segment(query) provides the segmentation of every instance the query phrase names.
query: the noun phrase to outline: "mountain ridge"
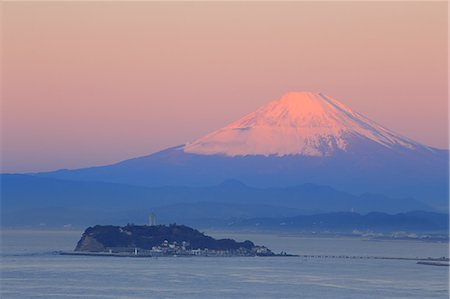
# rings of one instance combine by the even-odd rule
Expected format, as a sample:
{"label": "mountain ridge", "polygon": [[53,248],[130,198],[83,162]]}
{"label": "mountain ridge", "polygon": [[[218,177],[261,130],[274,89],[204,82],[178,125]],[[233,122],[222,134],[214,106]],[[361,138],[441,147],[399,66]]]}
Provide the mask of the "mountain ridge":
{"label": "mountain ridge", "polygon": [[308,229],[333,231],[338,230],[361,230],[365,231],[370,230],[392,230],[427,231],[439,230],[443,232],[448,232],[449,227],[448,218],[448,214],[418,211],[411,211],[411,212],[391,214],[376,212],[372,212],[365,214],[350,212],[341,212],[327,213],[308,215],[300,215],[292,217],[278,218],[256,218],[243,220],[233,223],[233,227],[246,228],[270,229],[283,228],[284,230],[295,229],[310,230]]}
{"label": "mountain ridge", "polygon": [[[170,148],[145,156],[130,159],[109,165],[71,170],[63,170],[35,174],[36,176],[68,180],[97,181],[152,187],[181,185],[198,187],[219,184],[228,179],[235,179],[253,187],[286,187],[299,184],[310,183],[328,186],[351,193],[378,193],[393,197],[411,197],[440,209],[448,209],[448,173],[449,151],[426,146],[395,133],[383,127],[327,96],[313,93],[291,93],[258,109],[233,123],[188,144]],[[306,134],[300,139],[299,133]]]}
{"label": "mountain ridge", "polygon": [[2,225],[13,226],[46,224],[50,226],[67,224],[80,225],[88,225],[113,223],[120,224],[146,221],[150,212],[154,211],[162,221],[166,223],[183,221],[190,224],[225,223],[231,218],[242,219],[257,217],[282,217],[293,216],[297,214],[353,210],[361,212],[378,211],[393,213],[414,210],[434,210],[429,206],[411,198],[392,198],[377,194],[367,194],[355,195],[324,186],[306,184],[284,188],[255,188],[236,181],[230,181],[214,186],[201,187],[171,186],[150,188],[122,184],[88,181],[76,181],[56,179],[25,175],[4,175],[0,176],[2,184],[1,196],[2,200]]}

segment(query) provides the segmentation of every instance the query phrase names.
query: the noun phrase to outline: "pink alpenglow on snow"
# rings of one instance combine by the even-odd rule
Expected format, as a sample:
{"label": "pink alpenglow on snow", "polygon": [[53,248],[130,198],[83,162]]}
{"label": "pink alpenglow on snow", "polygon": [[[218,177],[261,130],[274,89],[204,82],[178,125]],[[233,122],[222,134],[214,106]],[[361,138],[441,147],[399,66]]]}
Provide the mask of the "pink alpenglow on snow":
{"label": "pink alpenglow on snow", "polygon": [[279,99],[272,102],[234,122],[227,126],[186,145],[183,151],[190,153],[209,155],[219,154],[229,156],[262,155],[266,156],[273,155],[277,156],[292,155],[317,156],[328,156],[339,150],[346,151],[348,145],[356,138],[362,138],[369,139],[385,147],[391,148],[399,146],[410,149],[422,149],[433,150],[424,146],[383,127],[351,109],[334,99],[321,93],[303,92],[289,92]]}

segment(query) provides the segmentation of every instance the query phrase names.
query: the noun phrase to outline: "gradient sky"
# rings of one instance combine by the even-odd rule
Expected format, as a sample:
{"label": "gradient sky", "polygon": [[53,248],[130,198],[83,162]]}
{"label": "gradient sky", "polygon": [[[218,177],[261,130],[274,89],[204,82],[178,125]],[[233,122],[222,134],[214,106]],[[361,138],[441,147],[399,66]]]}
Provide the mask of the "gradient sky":
{"label": "gradient sky", "polygon": [[229,123],[289,91],[319,91],[330,95],[357,111],[393,130],[425,144],[448,149],[447,58],[447,2],[246,2],[213,3],[203,2],[65,2],[3,2],[2,21],[2,172],[38,171],[99,165],[149,153],[192,140]]}

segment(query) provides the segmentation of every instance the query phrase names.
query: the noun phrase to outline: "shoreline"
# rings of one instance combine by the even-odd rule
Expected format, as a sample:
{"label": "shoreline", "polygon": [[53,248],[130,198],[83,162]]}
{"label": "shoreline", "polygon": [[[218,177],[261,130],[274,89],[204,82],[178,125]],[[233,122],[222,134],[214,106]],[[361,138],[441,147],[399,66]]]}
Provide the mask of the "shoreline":
{"label": "shoreline", "polygon": [[91,256],[114,257],[148,258],[163,257],[265,257],[294,257],[310,259],[340,259],[381,260],[397,260],[418,261],[418,264],[444,266],[449,266],[449,258],[435,258],[427,257],[429,258],[417,257],[416,258],[410,257],[399,257],[377,256],[366,256],[344,255],[317,255],[277,254],[269,256],[245,255],[228,255],[224,256],[218,255],[182,255],[178,254],[172,255],[168,254],[168,255],[134,254],[127,253],[93,252],[66,251],[57,251],[52,252],[57,255],[78,256]]}
{"label": "shoreline", "polygon": [[52,253],[57,255],[80,256],[91,256],[114,257],[121,257],[142,258],[146,258],[169,257],[226,257],[285,257],[300,257],[299,255],[291,254],[285,254],[263,255],[217,255],[213,254],[209,255],[180,254],[164,254],[160,255],[142,254],[135,254],[124,252],[123,253],[119,252],[114,253],[106,252],[92,252],[70,251],[56,251]]}

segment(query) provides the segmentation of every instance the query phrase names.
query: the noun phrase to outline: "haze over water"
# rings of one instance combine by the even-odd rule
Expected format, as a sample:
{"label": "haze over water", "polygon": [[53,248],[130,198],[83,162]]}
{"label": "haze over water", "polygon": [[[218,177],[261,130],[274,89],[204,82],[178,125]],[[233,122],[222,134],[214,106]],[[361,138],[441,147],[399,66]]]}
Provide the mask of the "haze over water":
{"label": "haze over water", "polygon": [[[2,272],[2,298],[169,298],[177,297],[190,298],[204,297],[213,298],[322,298],[448,298],[448,268],[419,265],[414,261],[349,259],[309,259],[296,257],[216,258],[125,258],[79,257],[52,255],[51,251],[57,249],[72,250],[81,232],[15,231],[3,231]],[[343,253],[358,255],[382,254],[389,256],[440,256],[448,253],[448,244],[404,241],[367,241],[359,239],[319,238],[259,234],[231,234],[227,232],[210,232],[213,237],[233,237],[240,241],[249,238],[276,250],[282,248],[294,253],[338,254]]]}

